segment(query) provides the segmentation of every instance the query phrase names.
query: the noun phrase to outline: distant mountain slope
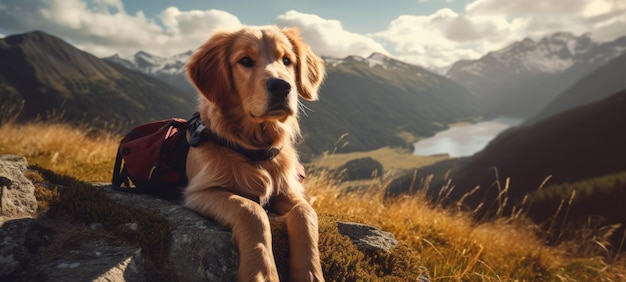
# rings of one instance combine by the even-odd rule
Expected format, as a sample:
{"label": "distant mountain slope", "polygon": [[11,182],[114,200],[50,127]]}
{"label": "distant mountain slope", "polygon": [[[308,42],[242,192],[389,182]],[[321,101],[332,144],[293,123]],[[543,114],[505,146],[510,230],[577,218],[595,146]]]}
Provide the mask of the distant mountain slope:
{"label": "distant mountain slope", "polygon": [[153,77],[102,60],[78,49],[58,38],[39,31],[9,36],[0,40],[0,104],[0,108],[9,108],[21,103],[25,104],[18,120],[30,120],[38,116],[45,118],[49,115],[61,115],[61,120],[93,122],[97,125],[125,122],[136,123],[175,116],[187,117],[194,111],[196,100],[188,95],[181,95],[181,91]]}
{"label": "distant mountain slope", "polygon": [[626,37],[619,38],[612,42],[602,43],[593,42],[588,33],[577,37],[572,34],[560,32],[536,41],[528,38],[497,51],[491,52],[477,60],[466,60],[455,63],[447,72],[447,76],[457,81],[479,96],[484,98],[488,112],[498,115],[528,117],[547,105],[553,99],[579,79],[618,56],[626,51]]}
{"label": "distant mountain slope", "polygon": [[560,95],[532,118],[528,122],[539,120],[571,108],[597,100],[602,99],[610,95],[626,88],[626,53],[607,63],[577,82]]}
{"label": "distant mountain slope", "polygon": [[[578,107],[529,125],[524,125],[512,128],[498,135],[485,149],[471,157],[451,160],[425,169],[417,176],[418,180],[427,173],[436,173],[437,178],[430,187],[431,193],[436,194],[442,186],[442,176],[451,168],[450,178],[455,187],[450,196],[450,200],[459,199],[476,187],[481,187],[471,195],[465,201],[475,206],[487,199],[494,200],[499,191],[494,185],[495,175],[493,168],[497,168],[500,181],[503,186],[506,178],[511,178],[507,195],[511,204],[519,201],[528,193],[536,191],[547,176],[553,176],[547,184],[558,184],[577,181],[626,171],[626,131],[623,130],[626,119],[626,89],[605,99]],[[390,191],[394,193],[405,191],[413,175],[408,175],[400,178],[390,185]]]}
{"label": "distant mountain slope", "polygon": [[347,133],[348,146],[338,151],[357,151],[370,150],[386,146],[398,146],[409,147],[412,143],[400,136],[402,132],[415,136],[429,136],[447,127],[448,123],[477,118],[481,113],[481,105],[477,98],[458,83],[418,66],[407,64],[387,57],[381,54],[374,54],[367,58],[352,56],[342,59],[325,58],[328,76],[320,91],[320,100],[312,103],[306,102],[306,116],[300,119],[305,135],[305,142],[301,148],[317,153],[330,149],[341,135]]}
{"label": "distant mountain slope", "polygon": [[[370,150],[386,146],[395,146],[408,147],[413,143],[406,136],[429,136],[447,127],[447,123],[478,118],[482,112],[481,104],[478,99],[458,83],[420,67],[393,60],[381,54],[374,54],[367,58],[352,56],[343,59],[333,58],[324,58],[328,75],[320,90],[320,101],[312,102],[304,102],[305,108],[301,119],[302,129],[305,135],[300,148],[304,155],[317,154],[332,149],[339,137],[347,133],[348,144],[342,151],[353,151]],[[191,95],[196,93],[185,76],[184,66],[190,53],[184,53],[168,58],[159,57],[139,51],[132,59],[128,60],[115,56],[105,58],[106,60],[165,79]]]}
{"label": "distant mountain slope", "polygon": [[162,57],[150,54],[143,51],[139,51],[130,60],[122,58],[117,54],[103,59],[107,61],[116,63],[130,69],[139,71],[143,73],[152,75],[172,85],[181,90],[185,93],[193,97],[197,97],[196,91],[192,84],[187,79],[184,66],[193,52],[191,51],[175,55],[171,57]]}

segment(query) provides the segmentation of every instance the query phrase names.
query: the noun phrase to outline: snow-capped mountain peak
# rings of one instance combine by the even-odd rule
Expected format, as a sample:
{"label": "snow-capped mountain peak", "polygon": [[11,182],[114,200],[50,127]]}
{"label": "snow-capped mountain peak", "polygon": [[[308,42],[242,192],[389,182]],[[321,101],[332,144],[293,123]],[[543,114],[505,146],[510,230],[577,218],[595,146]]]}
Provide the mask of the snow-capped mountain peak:
{"label": "snow-capped mountain peak", "polygon": [[547,73],[554,73],[562,71],[570,67],[577,61],[578,57],[587,53],[589,49],[595,47],[588,34],[577,37],[571,33],[559,32],[547,37],[545,37],[537,41],[527,38],[498,51],[492,52],[487,55],[498,61],[505,67],[512,70],[516,73],[534,72]]}
{"label": "snow-capped mountain peak", "polygon": [[465,60],[454,63],[446,75],[484,98],[491,112],[509,116],[527,116],[535,112],[570,85],[588,73],[612,60],[626,51],[626,35],[611,42],[594,42],[589,33],[578,36],[564,32],[560,32],[538,39],[532,39],[528,38],[514,43],[500,50],[491,52],[477,60]]}
{"label": "snow-capped mountain peak", "polygon": [[491,52],[478,60],[457,62],[448,70],[448,76],[454,78],[461,73],[479,75],[490,69],[498,72],[503,71],[519,74],[524,73],[556,73],[561,72],[586,59],[591,51],[599,45],[591,39],[590,34],[586,33],[579,36],[566,32],[558,32],[546,37],[536,40],[528,38],[514,43],[500,50]]}
{"label": "snow-capped mountain peak", "polygon": [[409,64],[393,58],[381,53],[375,52],[370,55],[371,56],[365,57],[354,55],[348,56],[344,58],[326,57],[327,56],[322,57],[324,61],[327,65],[336,66],[348,62],[358,62],[366,64],[370,67],[380,67],[384,69],[394,70],[401,69],[420,73],[423,72],[430,72],[430,71],[420,66]]}
{"label": "snow-capped mountain peak", "polygon": [[105,59],[122,65],[128,68],[151,74],[184,74],[185,70],[184,67],[192,53],[192,51],[190,51],[172,56],[166,58],[150,54],[144,51],[139,51],[131,59],[125,59],[116,54],[110,57],[104,58]]}
{"label": "snow-capped mountain peak", "polygon": [[134,56],[134,60],[135,62],[139,68],[143,68],[152,69],[156,67],[164,64],[164,62],[168,59],[161,57],[152,55],[147,53],[143,51],[138,51]]}
{"label": "snow-capped mountain peak", "polygon": [[105,60],[119,64],[125,67],[126,68],[132,69],[136,69],[136,67],[134,63],[129,60],[123,58],[118,54],[114,54],[114,55],[103,59],[105,59]]}
{"label": "snow-capped mountain peak", "polygon": [[389,63],[392,59],[385,55],[381,53],[376,52],[372,54],[367,58],[367,62],[372,66],[379,65],[385,67],[387,67]]}

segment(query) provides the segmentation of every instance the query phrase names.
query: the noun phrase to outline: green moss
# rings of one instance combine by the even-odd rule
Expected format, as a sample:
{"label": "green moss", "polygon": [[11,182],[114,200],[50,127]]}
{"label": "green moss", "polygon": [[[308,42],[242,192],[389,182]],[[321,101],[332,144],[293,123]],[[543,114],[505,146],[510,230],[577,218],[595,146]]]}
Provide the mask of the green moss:
{"label": "green moss", "polygon": [[[562,272],[561,277],[575,277],[579,281],[591,281],[598,280],[598,272],[606,268],[608,266],[599,259],[589,258],[578,258],[570,261],[561,269]],[[623,279],[623,276],[617,279]]]}
{"label": "green moss", "polygon": [[[155,213],[116,203],[105,195],[103,189],[67,176],[57,174],[49,170],[36,166],[30,168],[36,171],[48,182],[58,185],[58,199],[48,203],[50,207],[47,213],[53,216],[57,214],[66,214],[77,220],[81,221],[87,224],[96,222],[101,223],[106,229],[119,237],[139,246],[145,259],[148,272],[154,275],[160,279],[167,278],[175,279],[171,270],[167,268],[167,255],[170,247],[171,225],[166,219]],[[136,223],[138,227],[136,231],[123,227],[127,223]]]}
{"label": "green moss", "polygon": [[23,174],[29,179],[30,179],[34,186],[35,187],[34,194],[37,200],[38,212],[45,212],[49,210],[49,206],[54,203],[58,203],[59,199],[59,193],[57,188],[53,186],[47,181],[43,177],[39,172],[33,170],[29,170]]}
{"label": "green moss", "polygon": [[319,219],[320,239],[320,254],[322,262],[322,266],[326,279],[330,281],[400,281],[415,280],[421,275],[428,276],[420,262],[420,256],[405,244],[400,244],[389,252],[382,251],[372,252],[363,252],[357,249],[348,237],[340,234],[337,227],[337,221],[345,221],[346,217],[329,214],[322,214]]}

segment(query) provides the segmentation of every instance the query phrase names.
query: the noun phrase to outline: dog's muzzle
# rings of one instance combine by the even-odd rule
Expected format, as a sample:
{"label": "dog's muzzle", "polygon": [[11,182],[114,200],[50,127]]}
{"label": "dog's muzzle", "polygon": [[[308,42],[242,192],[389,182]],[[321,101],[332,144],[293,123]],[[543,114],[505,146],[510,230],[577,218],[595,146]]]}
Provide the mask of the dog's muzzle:
{"label": "dog's muzzle", "polygon": [[264,115],[266,118],[277,119],[283,121],[289,116],[293,114],[293,110],[289,107],[289,98],[288,96],[292,89],[292,87],[290,83],[282,79],[276,78],[269,78],[266,83],[266,90],[269,95],[266,114]]}
{"label": "dog's muzzle", "polygon": [[289,94],[291,90],[291,86],[290,83],[282,79],[276,78],[271,78],[267,80],[266,85],[266,89],[273,97],[274,98],[284,98]]}

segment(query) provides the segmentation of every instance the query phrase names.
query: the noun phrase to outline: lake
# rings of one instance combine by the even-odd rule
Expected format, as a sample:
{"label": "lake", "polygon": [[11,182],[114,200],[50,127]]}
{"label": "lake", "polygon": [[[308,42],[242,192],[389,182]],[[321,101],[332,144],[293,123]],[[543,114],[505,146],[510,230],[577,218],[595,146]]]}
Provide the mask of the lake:
{"label": "lake", "polygon": [[497,118],[493,120],[484,121],[469,125],[452,127],[444,131],[438,132],[432,137],[420,140],[414,144],[414,155],[420,155],[448,154],[452,157],[458,157],[469,156],[481,150],[498,134],[508,128],[514,126],[518,125],[524,120],[516,118]]}

